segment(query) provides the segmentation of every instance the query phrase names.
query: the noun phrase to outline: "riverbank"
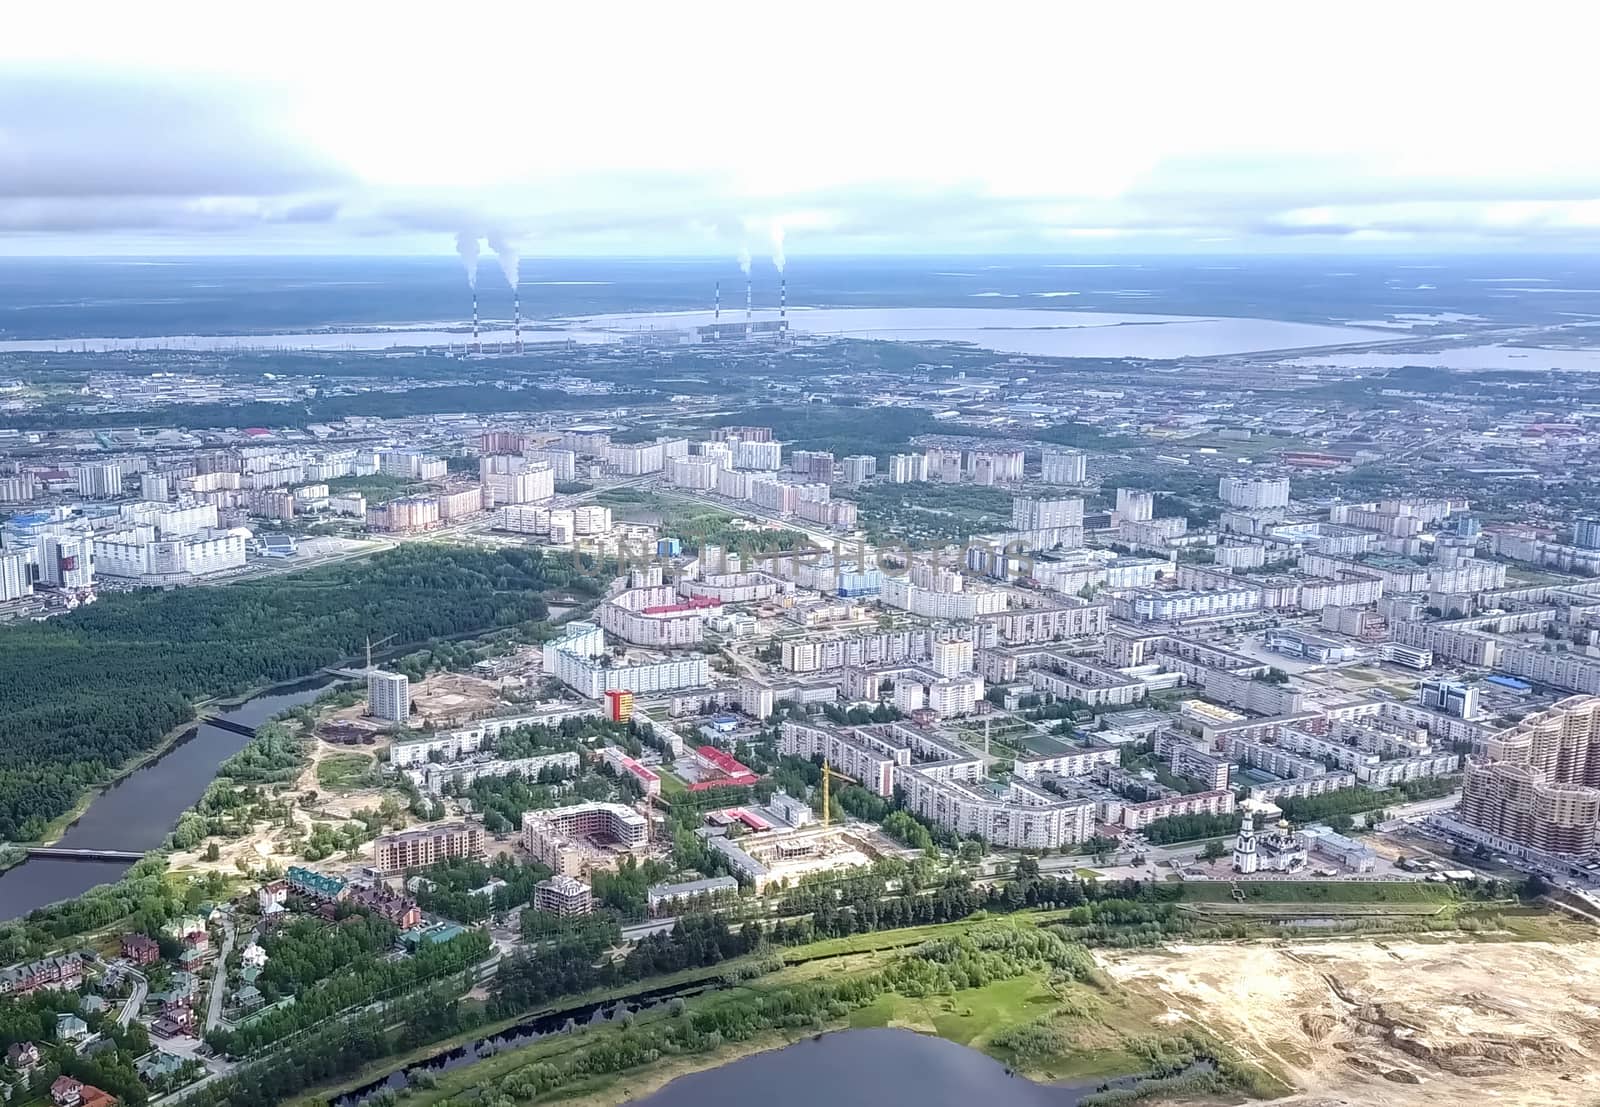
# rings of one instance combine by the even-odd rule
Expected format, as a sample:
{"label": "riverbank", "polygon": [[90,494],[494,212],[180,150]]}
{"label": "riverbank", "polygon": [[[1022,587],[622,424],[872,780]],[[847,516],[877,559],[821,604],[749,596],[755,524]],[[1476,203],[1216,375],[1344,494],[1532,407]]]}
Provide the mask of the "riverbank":
{"label": "riverbank", "polygon": [[[514,1100],[536,1099],[610,1107],[648,1095],[676,1079],[833,1031],[895,1030],[943,1040],[984,1055],[1006,1072],[1048,1084],[1122,1078],[1144,1073],[1177,1071],[1216,1049],[1199,1031],[1163,1027],[1163,1004],[1120,988],[1097,972],[1089,952],[1029,919],[982,919],[954,925],[936,937],[914,931],[916,949],[901,946],[856,952],[794,950],[799,959],[774,970],[771,957],[724,962],[710,990],[672,998],[655,988],[653,1004],[604,1011],[604,1017],[580,1013],[570,1030],[498,1045],[485,1027],[453,1051],[436,1046],[407,1071],[393,1064],[365,1082],[317,1089],[298,1100],[358,1106],[365,1096],[402,1091],[411,1107],[458,1107],[464,1097],[491,1089]],[[1219,1086],[1285,1091],[1271,1074],[1231,1059]]]}

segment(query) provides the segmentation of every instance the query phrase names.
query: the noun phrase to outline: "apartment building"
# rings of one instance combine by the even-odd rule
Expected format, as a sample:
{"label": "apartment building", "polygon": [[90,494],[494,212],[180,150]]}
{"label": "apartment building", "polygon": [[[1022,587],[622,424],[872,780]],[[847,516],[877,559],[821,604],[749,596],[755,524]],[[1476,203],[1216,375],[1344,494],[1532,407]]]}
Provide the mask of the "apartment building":
{"label": "apartment building", "polygon": [[672,691],[706,686],[710,678],[709,662],[704,654],[684,654],[630,662],[615,661],[607,655],[602,629],[595,624],[577,622],[566,625],[561,637],[545,644],[543,652],[544,672],[562,681],[584,696],[595,700],[608,690],[630,691],[636,694]]}
{"label": "apartment building", "polygon": [[705,617],[721,613],[722,601],[714,596],[698,595],[680,597],[672,586],[659,585],[654,587],[634,588],[618,594],[599,606],[598,616],[601,627],[606,631],[630,643],[660,648],[669,648],[696,645],[703,641]]}
{"label": "apartment building", "polygon": [[1122,804],[1120,814],[1120,825],[1129,830],[1137,831],[1159,819],[1182,815],[1230,815],[1235,809],[1234,792],[1227,790],[1208,791],[1167,797],[1143,802]]}
{"label": "apartment building", "polygon": [[480,824],[463,821],[419,828],[381,836],[375,840],[373,868],[377,873],[388,874],[424,868],[448,859],[459,858],[475,859],[484,857],[484,830]]}
{"label": "apartment building", "polygon": [[1048,484],[1082,485],[1087,482],[1086,456],[1082,451],[1044,449],[1042,456],[1042,480]]}
{"label": "apartment building", "polygon": [[1290,482],[1287,477],[1263,479],[1235,477],[1223,477],[1219,479],[1218,496],[1225,504],[1247,510],[1287,507],[1290,500]]}
{"label": "apartment building", "polygon": [[896,454],[891,456],[889,467],[889,477],[892,483],[919,483],[929,481],[928,457],[923,454]]}
{"label": "apartment building", "polygon": [[525,847],[534,859],[551,867],[557,874],[576,876],[592,867],[604,867],[614,862],[617,853],[640,849],[648,843],[649,825],[645,817],[629,807],[612,803],[586,802],[559,808],[529,811],[523,814],[521,830]]}

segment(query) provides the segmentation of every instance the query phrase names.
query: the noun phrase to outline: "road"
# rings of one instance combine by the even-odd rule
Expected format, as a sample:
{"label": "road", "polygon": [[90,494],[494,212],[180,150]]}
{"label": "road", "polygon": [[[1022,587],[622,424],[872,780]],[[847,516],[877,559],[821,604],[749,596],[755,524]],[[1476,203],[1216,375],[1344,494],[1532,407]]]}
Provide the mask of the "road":
{"label": "road", "polygon": [[142,1008],[149,991],[147,978],[130,964],[123,961],[122,968],[134,980],[134,990],[117,1016],[116,1021],[119,1027],[126,1029],[134,1018]]}
{"label": "road", "polygon": [[1454,792],[1446,796],[1420,800],[1392,806],[1386,809],[1388,819],[1384,822],[1376,825],[1376,829],[1381,830],[1389,829],[1410,818],[1447,811],[1457,806],[1461,798],[1461,792]]}
{"label": "road", "polygon": [[227,962],[234,944],[235,934],[232,919],[224,915],[223,919],[224,937],[218,956],[212,981],[204,1027],[204,1031],[209,1032],[220,1023],[227,978]]}

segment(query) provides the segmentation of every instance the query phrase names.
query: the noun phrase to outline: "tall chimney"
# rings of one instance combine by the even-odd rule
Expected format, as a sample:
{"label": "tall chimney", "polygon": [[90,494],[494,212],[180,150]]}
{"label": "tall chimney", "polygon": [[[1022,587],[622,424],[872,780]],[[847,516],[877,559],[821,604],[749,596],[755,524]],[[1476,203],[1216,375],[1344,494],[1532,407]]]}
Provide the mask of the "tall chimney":
{"label": "tall chimney", "polygon": [[780,320],[786,319],[786,275],[780,275]]}
{"label": "tall chimney", "polygon": [[520,290],[515,290],[514,295],[514,344],[515,352],[520,355],[524,352],[523,342],[521,336],[520,303]]}
{"label": "tall chimney", "polygon": [[715,284],[714,311],[714,323],[720,323],[720,279]]}
{"label": "tall chimney", "polygon": [[752,331],[752,316],[753,294],[752,280],[747,275],[746,321],[746,338],[750,338]]}
{"label": "tall chimney", "polygon": [[482,350],[479,338],[479,319],[478,300],[475,287],[472,298],[472,312],[473,316],[472,333],[472,349],[475,354],[481,354]]}

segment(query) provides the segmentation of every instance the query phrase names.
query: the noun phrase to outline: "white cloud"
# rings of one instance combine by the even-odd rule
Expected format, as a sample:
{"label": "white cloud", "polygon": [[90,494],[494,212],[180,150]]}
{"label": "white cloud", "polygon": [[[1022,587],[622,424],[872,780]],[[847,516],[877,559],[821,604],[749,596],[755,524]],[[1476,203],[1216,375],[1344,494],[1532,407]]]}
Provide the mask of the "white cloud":
{"label": "white cloud", "polygon": [[294,241],[360,248],[426,245],[466,221],[506,225],[537,251],[734,251],[743,226],[757,243],[775,218],[795,235],[795,249],[1021,249],[1143,242],[1172,245],[1407,236],[1423,242],[1590,241],[1600,230],[1600,148],[1589,142],[1591,47],[1600,18],[1593,6],[1525,4],[1466,19],[1458,7],[1364,3],[1111,6],[1000,2],[972,8],[824,2],[802,5],[471,5],[408,20],[404,8],[293,2],[248,7],[170,3],[151,9],[96,0],[64,10],[36,4],[9,13],[0,61],[29,110],[0,110],[0,248],[126,233],[169,235],[173,246]]}

